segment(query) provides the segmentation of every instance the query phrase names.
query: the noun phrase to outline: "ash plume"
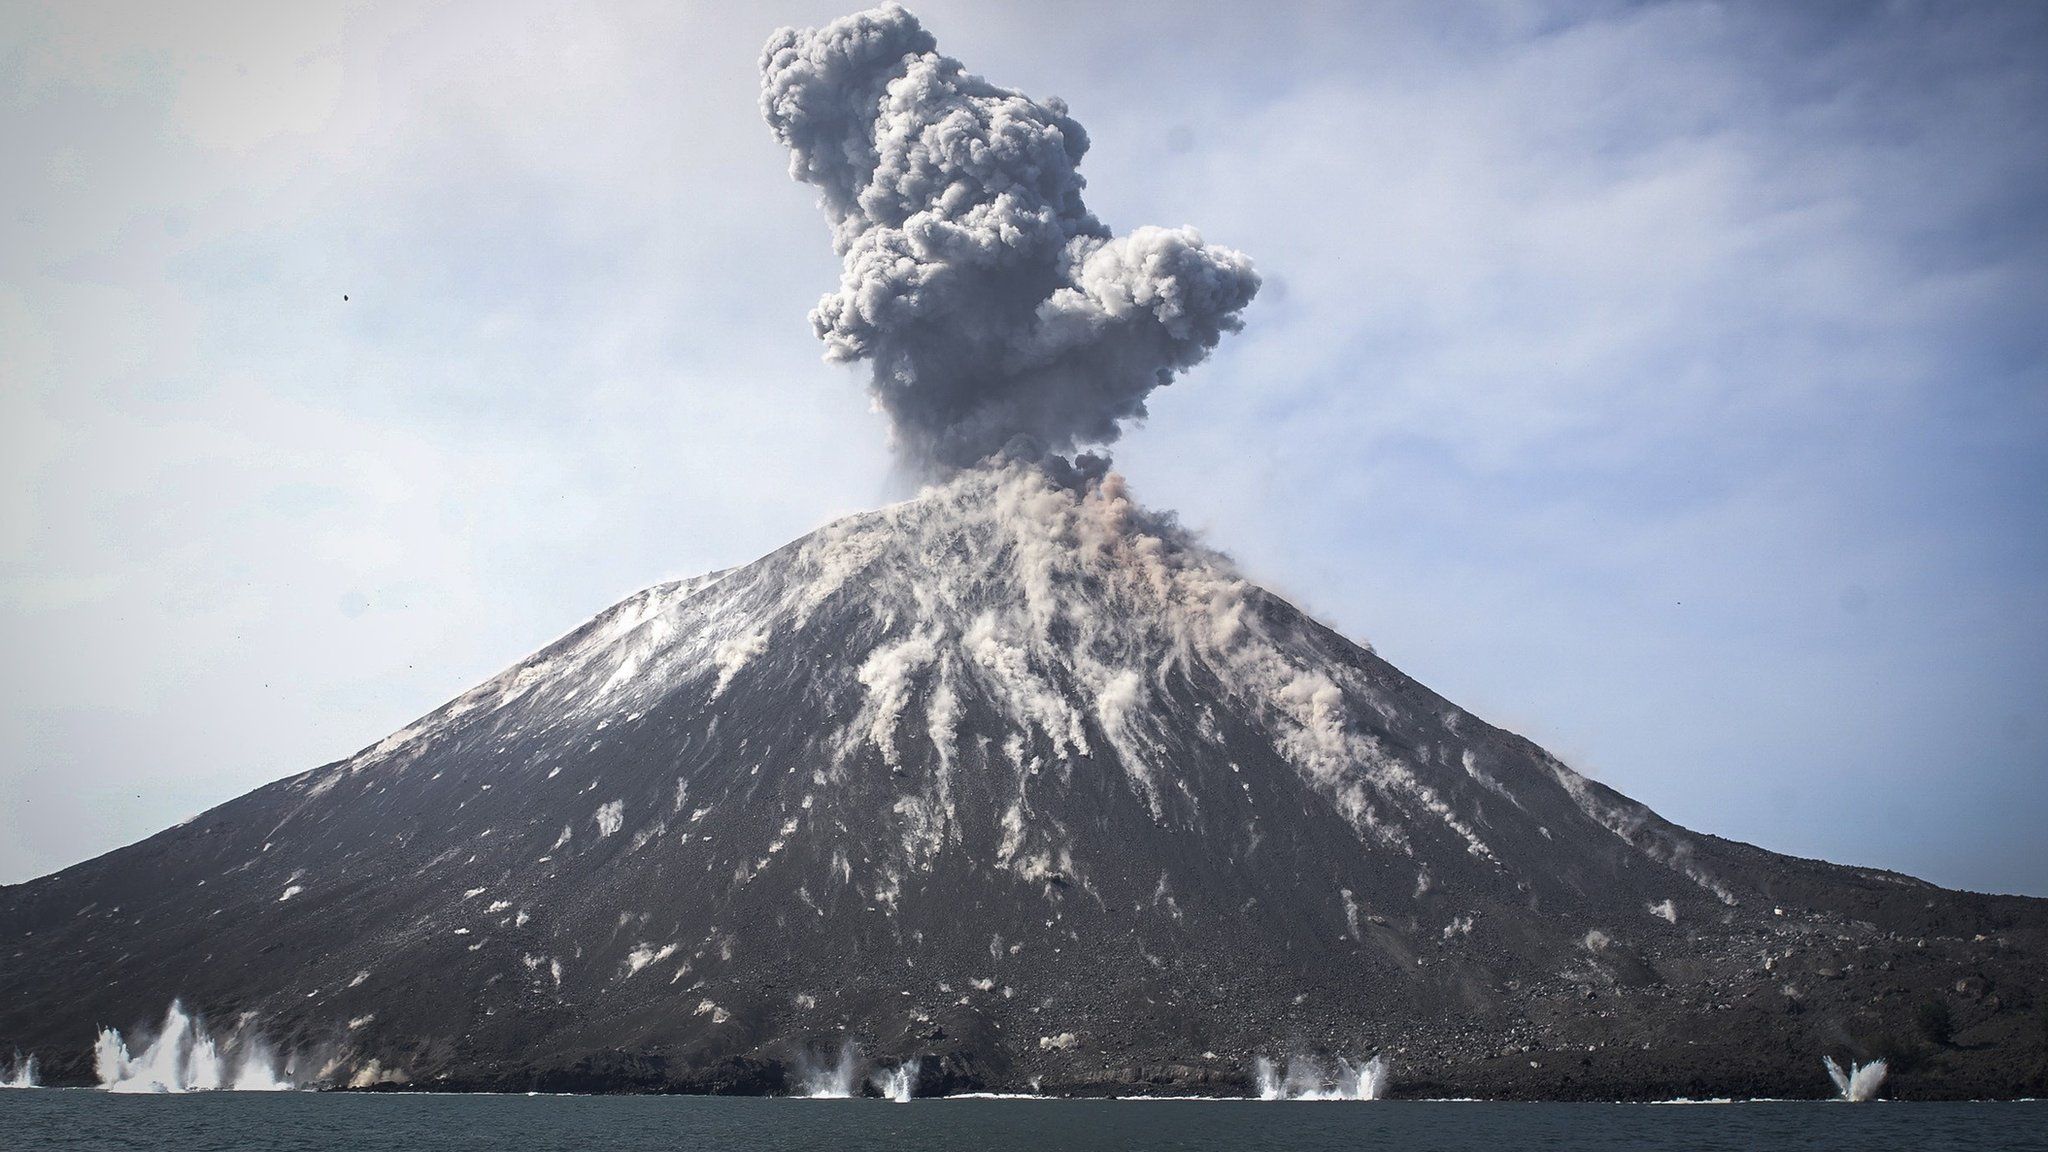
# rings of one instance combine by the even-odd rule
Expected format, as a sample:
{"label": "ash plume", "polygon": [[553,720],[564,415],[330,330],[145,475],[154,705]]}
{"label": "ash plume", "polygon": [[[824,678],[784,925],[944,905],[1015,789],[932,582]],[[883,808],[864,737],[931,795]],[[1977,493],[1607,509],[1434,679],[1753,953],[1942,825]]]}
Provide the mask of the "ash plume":
{"label": "ash plume", "polygon": [[762,55],[762,113],[791,154],[792,177],[818,187],[843,264],[839,289],[823,297],[809,317],[830,361],[871,363],[873,395],[890,418],[896,449],[912,463],[934,470],[972,465],[1008,447],[1060,453],[1117,440],[1123,422],[1146,415],[1146,395],[1204,359],[1225,332],[1235,332],[1260,283],[1248,257],[1205,241],[1191,228],[1142,227],[1120,238],[1086,209],[1078,165],[1088,147],[1088,135],[1057,98],[1039,102],[965,71],[910,12],[893,3],[812,29],[782,28],[768,42]]}

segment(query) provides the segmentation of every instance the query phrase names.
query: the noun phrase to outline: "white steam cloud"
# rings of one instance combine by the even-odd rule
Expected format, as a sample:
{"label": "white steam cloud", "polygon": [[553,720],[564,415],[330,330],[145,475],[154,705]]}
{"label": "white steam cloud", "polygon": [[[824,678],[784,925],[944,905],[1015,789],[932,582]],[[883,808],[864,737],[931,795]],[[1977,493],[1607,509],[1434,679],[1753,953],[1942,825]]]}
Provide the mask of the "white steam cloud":
{"label": "white steam cloud", "polygon": [[893,3],[813,29],[780,29],[762,55],[762,114],[790,151],[793,178],[819,187],[843,266],[839,289],[823,298],[810,318],[830,360],[871,362],[873,395],[891,420],[897,451],[924,467],[970,466],[1020,440],[1058,454],[1117,440],[1123,421],[1144,417],[1146,395],[1205,358],[1225,332],[1235,331],[1260,282],[1247,257],[1207,243],[1192,229],[1145,227],[1118,238],[1084,206],[1078,165],[1088,147],[1088,135],[1057,98],[1039,102],[965,71],[959,62],[936,52],[936,39],[908,11]]}

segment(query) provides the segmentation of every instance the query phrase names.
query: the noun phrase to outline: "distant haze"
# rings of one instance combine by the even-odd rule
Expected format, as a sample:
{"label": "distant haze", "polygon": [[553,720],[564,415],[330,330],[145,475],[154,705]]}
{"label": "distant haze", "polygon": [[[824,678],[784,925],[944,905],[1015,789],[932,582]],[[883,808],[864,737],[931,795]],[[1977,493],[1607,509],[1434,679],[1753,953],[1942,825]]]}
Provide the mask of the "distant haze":
{"label": "distant haze", "polygon": [[[973,72],[1088,126],[1086,213],[1117,238],[1151,224],[1256,257],[1260,285],[1216,313],[1245,321],[1196,371],[1111,410],[1117,463],[1146,505],[1175,509],[1254,575],[1451,698],[1694,829],[1964,887],[2048,894],[2048,331],[2048,8],[2030,4],[979,5],[918,3],[921,24]],[[779,26],[822,27],[852,5],[111,6],[81,3],[0,10],[0,120],[10,165],[0,205],[0,883],[25,880],[134,840],[239,793],[371,743],[645,584],[747,561],[826,520],[906,493],[866,366],[824,365],[809,314],[846,272],[814,186],[790,180],[788,147],[761,120],[761,45]]]}

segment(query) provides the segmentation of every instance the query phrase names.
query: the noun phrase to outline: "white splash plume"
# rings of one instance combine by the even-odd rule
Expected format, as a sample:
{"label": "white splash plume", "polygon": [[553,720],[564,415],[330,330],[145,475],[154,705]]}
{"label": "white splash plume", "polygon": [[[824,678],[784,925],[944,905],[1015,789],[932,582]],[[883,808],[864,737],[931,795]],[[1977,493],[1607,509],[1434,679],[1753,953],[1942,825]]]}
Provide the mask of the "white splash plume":
{"label": "white splash plume", "polygon": [[1863,1102],[1875,1099],[1888,1073],[1886,1062],[1881,1059],[1859,1065],[1852,1061],[1847,1071],[1830,1056],[1823,1056],[1823,1062],[1829,1077],[1835,1085],[1842,1099],[1849,1102]]}
{"label": "white splash plume", "polygon": [[799,1059],[799,1074],[798,1095],[805,1098],[838,1099],[853,1097],[856,1088],[858,1055],[854,1045],[850,1041],[841,1047],[834,1061],[829,1064],[816,1063],[807,1056]]}
{"label": "white splash plume", "polygon": [[912,1059],[892,1069],[885,1069],[876,1073],[873,1082],[877,1090],[883,1098],[899,1103],[912,1101],[920,1068],[920,1060]]}
{"label": "white splash plume", "polygon": [[1383,1099],[1388,1082],[1388,1070],[1384,1057],[1376,1055],[1360,1063],[1341,1058],[1328,1065],[1306,1056],[1289,1056],[1283,1076],[1271,1059],[1261,1056],[1254,1060],[1254,1079],[1260,1100],[1302,1100],[1319,1101],[1346,1100],[1369,1101]]}
{"label": "white splash plume", "polygon": [[245,1017],[242,1027],[219,1039],[174,999],[159,1032],[138,1053],[132,1054],[118,1029],[102,1028],[95,1045],[95,1068],[101,1090],[123,1093],[170,1093],[207,1090],[274,1091],[294,1088],[282,1063],[253,1028],[253,1019]]}

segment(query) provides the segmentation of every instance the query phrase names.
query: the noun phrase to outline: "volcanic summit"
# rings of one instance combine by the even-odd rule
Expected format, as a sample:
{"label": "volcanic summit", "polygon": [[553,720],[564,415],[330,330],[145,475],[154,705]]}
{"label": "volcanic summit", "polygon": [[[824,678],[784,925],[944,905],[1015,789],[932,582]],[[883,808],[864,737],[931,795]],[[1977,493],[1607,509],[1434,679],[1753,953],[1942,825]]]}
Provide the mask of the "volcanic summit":
{"label": "volcanic summit", "polygon": [[[0,894],[9,976],[0,998],[0,1043],[37,1053],[52,1080],[89,1081],[95,1025],[147,1023],[174,998],[218,1020],[253,1012],[310,1082],[516,1089],[796,1091],[804,1069],[847,1048],[880,1065],[919,1064],[922,1090],[1251,1091],[1258,1059],[1387,1057],[1400,1080],[1462,1094],[1601,1095],[1819,1091],[1824,1048],[1868,1054],[1893,1041],[1922,995],[1966,977],[2000,991],[1965,1008],[1965,1026],[1993,1039],[2024,1028],[2023,999],[2040,987],[2041,901],[1950,893],[1901,876],[1792,859],[1685,831],[1460,709],[1246,579],[1174,525],[1133,505],[1117,476],[1076,477],[1016,461],[966,472],[908,502],[834,523],[750,565],[650,588],[360,754],[264,788],[132,847]],[[1960,1047],[1929,1062],[1926,1092],[2004,1092],[2020,1086],[2010,1062]]]}

